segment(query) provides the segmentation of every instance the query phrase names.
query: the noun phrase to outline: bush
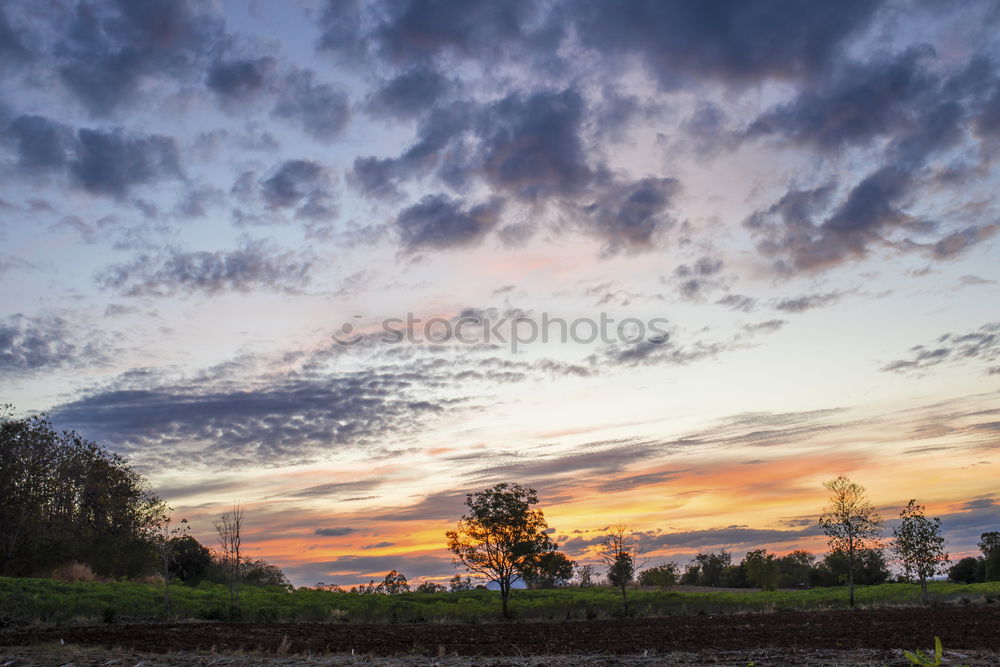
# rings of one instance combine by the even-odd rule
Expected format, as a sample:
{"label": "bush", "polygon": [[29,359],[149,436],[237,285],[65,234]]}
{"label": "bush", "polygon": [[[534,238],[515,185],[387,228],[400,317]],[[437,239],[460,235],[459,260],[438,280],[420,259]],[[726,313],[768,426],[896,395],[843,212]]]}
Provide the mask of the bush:
{"label": "bush", "polygon": [[77,562],[72,562],[57,568],[52,571],[50,578],[55,580],[69,582],[91,582],[96,580],[96,576],[90,566],[86,564]]}

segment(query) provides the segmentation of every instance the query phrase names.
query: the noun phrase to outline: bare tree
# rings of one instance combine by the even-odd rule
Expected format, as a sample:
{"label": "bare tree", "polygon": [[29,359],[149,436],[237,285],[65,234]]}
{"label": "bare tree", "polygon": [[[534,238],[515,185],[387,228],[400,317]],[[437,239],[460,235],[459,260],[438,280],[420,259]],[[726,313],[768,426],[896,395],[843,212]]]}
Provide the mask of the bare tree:
{"label": "bare tree", "polygon": [[215,525],[219,537],[222,553],[222,562],[230,592],[230,613],[233,618],[239,617],[240,608],[239,589],[242,569],[241,546],[241,528],[244,512],[238,502],[234,502],[233,507],[230,511],[222,513]]}
{"label": "bare tree", "polygon": [[170,615],[172,608],[172,604],[170,592],[172,562],[177,539],[189,529],[187,519],[182,519],[179,526],[171,528],[172,519],[167,512],[172,511],[172,508],[167,508],[159,521],[153,540],[162,564],[164,583],[164,611],[165,617]]}
{"label": "bare tree", "polygon": [[848,558],[849,605],[854,607],[854,565],[858,551],[866,550],[877,550],[881,552],[882,544],[879,538],[882,525],[881,518],[867,498],[864,487],[842,476],[823,484],[829,492],[829,505],[820,517],[818,522],[828,537],[828,542],[832,550],[846,553]]}
{"label": "bare tree", "polygon": [[598,547],[598,555],[608,568],[608,579],[611,584],[619,588],[622,594],[624,611],[625,615],[629,617],[629,608],[627,594],[627,588],[646,561],[640,561],[641,550],[627,526],[622,523],[611,528]]}

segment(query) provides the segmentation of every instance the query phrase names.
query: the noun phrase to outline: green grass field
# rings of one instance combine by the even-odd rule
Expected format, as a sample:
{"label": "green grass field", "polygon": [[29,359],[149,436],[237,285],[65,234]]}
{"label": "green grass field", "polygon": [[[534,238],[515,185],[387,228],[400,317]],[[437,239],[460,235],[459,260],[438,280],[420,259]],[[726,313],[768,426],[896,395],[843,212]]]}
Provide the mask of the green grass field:
{"label": "green grass field", "polygon": [[[496,620],[499,615],[499,593],[481,590],[451,593],[409,593],[398,595],[361,595],[302,588],[291,591],[278,587],[245,587],[241,589],[241,620],[256,622],[291,621],[406,622],[480,622]],[[92,582],[70,583],[51,580],[0,578],[0,624],[97,622],[165,620],[161,585],[126,582]],[[631,614],[641,616],[842,608],[847,606],[847,588],[837,587],[765,592],[629,590]],[[584,589],[516,590],[510,595],[514,617],[527,620],[561,620],[617,617],[623,613],[618,589],[596,587]],[[172,586],[173,611],[168,620],[188,619],[221,620],[228,619],[228,591],[219,584],[204,584],[198,587]],[[933,581],[929,586],[932,602],[1000,602],[1000,582],[964,585]],[[919,604],[919,585],[894,583],[856,588],[857,605],[862,607]]]}

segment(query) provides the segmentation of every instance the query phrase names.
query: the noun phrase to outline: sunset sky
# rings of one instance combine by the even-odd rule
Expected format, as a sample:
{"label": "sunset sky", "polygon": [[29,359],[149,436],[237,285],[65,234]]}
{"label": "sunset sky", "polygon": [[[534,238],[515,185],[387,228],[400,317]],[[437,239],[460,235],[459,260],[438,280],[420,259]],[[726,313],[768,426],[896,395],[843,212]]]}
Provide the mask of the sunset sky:
{"label": "sunset sky", "polygon": [[[974,554],[979,533],[1000,528],[1000,4],[995,2],[495,0],[255,1],[233,2],[17,0],[0,5],[0,397],[23,415],[38,413],[126,455],[205,544],[214,544],[213,518],[237,501],[245,507],[247,549],[283,567],[295,584],[354,584],[398,569],[413,581],[454,575],[443,535],[461,515],[465,494],[505,480],[536,488],[556,541],[573,559],[588,563],[603,528],[622,522],[637,532],[650,562],[686,562],[701,550],[826,550],[816,519],[826,500],[822,482],[843,474],[864,485],[887,520],[913,497],[942,519],[952,558]],[[416,319],[402,342],[382,334],[386,318]],[[511,339],[553,319],[547,340]],[[479,318],[460,340],[446,331]],[[587,342],[603,318],[610,334]]]}

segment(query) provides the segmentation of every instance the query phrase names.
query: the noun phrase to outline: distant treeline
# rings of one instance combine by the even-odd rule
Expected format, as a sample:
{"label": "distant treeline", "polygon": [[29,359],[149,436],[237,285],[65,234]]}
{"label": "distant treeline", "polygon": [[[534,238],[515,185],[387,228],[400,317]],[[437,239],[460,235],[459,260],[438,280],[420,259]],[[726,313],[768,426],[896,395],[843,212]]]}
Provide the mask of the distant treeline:
{"label": "distant treeline", "polygon": [[[47,577],[60,570],[67,578],[137,578],[154,574],[192,586],[202,582],[227,583],[233,591],[234,606],[238,606],[237,585],[289,586],[289,580],[276,565],[239,556],[239,526],[228,539],[235,537],[237,549],[210,550],[178,526],[171,529],[170,510],[124,458],[70,431],[57,431],[45,417],[13,418],[11,406],[3,406],[0,413],[0,577]],[[546,532],[537,531],[544,548],[521,564],[515,572],[527,587],[538,589],[608,585],[623,588],[634,585],[667,588],[678,584],[730,588],[801,588],[845,585],[849,575],[849,553],[834,548],[822,559],[799,549],[781,557],[762,549],[751,551],[737,564],[727,551],[700,553],[685,568],[670,561],[643,568],[636,547],[620,548],[604,560],[609,566],[603,581],[593,565],[574,563],[548,540]],[[984,556],[963,558],[947,570],[949,579],[957,583],[1000,581],[1000,532],[983,533],[980,546]],[[876,585],[892,580],[884,549],[877,548],[855,549],[853,575],[856,584]],[[393,570],[381,581],[351,588],[357,594],[398,594],[411,590],[405,575]],[[415,589],[423,593],[470,590],[491,577],[480,571],[477,580],[457,575],[446,586],[427,581]],[[534,504],[534,491],[502,483],[477,495],[489,494],[499,508],[526,491]],[[528,513],[529,503],[522,502],[519,511],[544,525],[541,513]],[[492,528],[503,533],[503,524]],[[340,588],[318,584],[319,588]]]}

